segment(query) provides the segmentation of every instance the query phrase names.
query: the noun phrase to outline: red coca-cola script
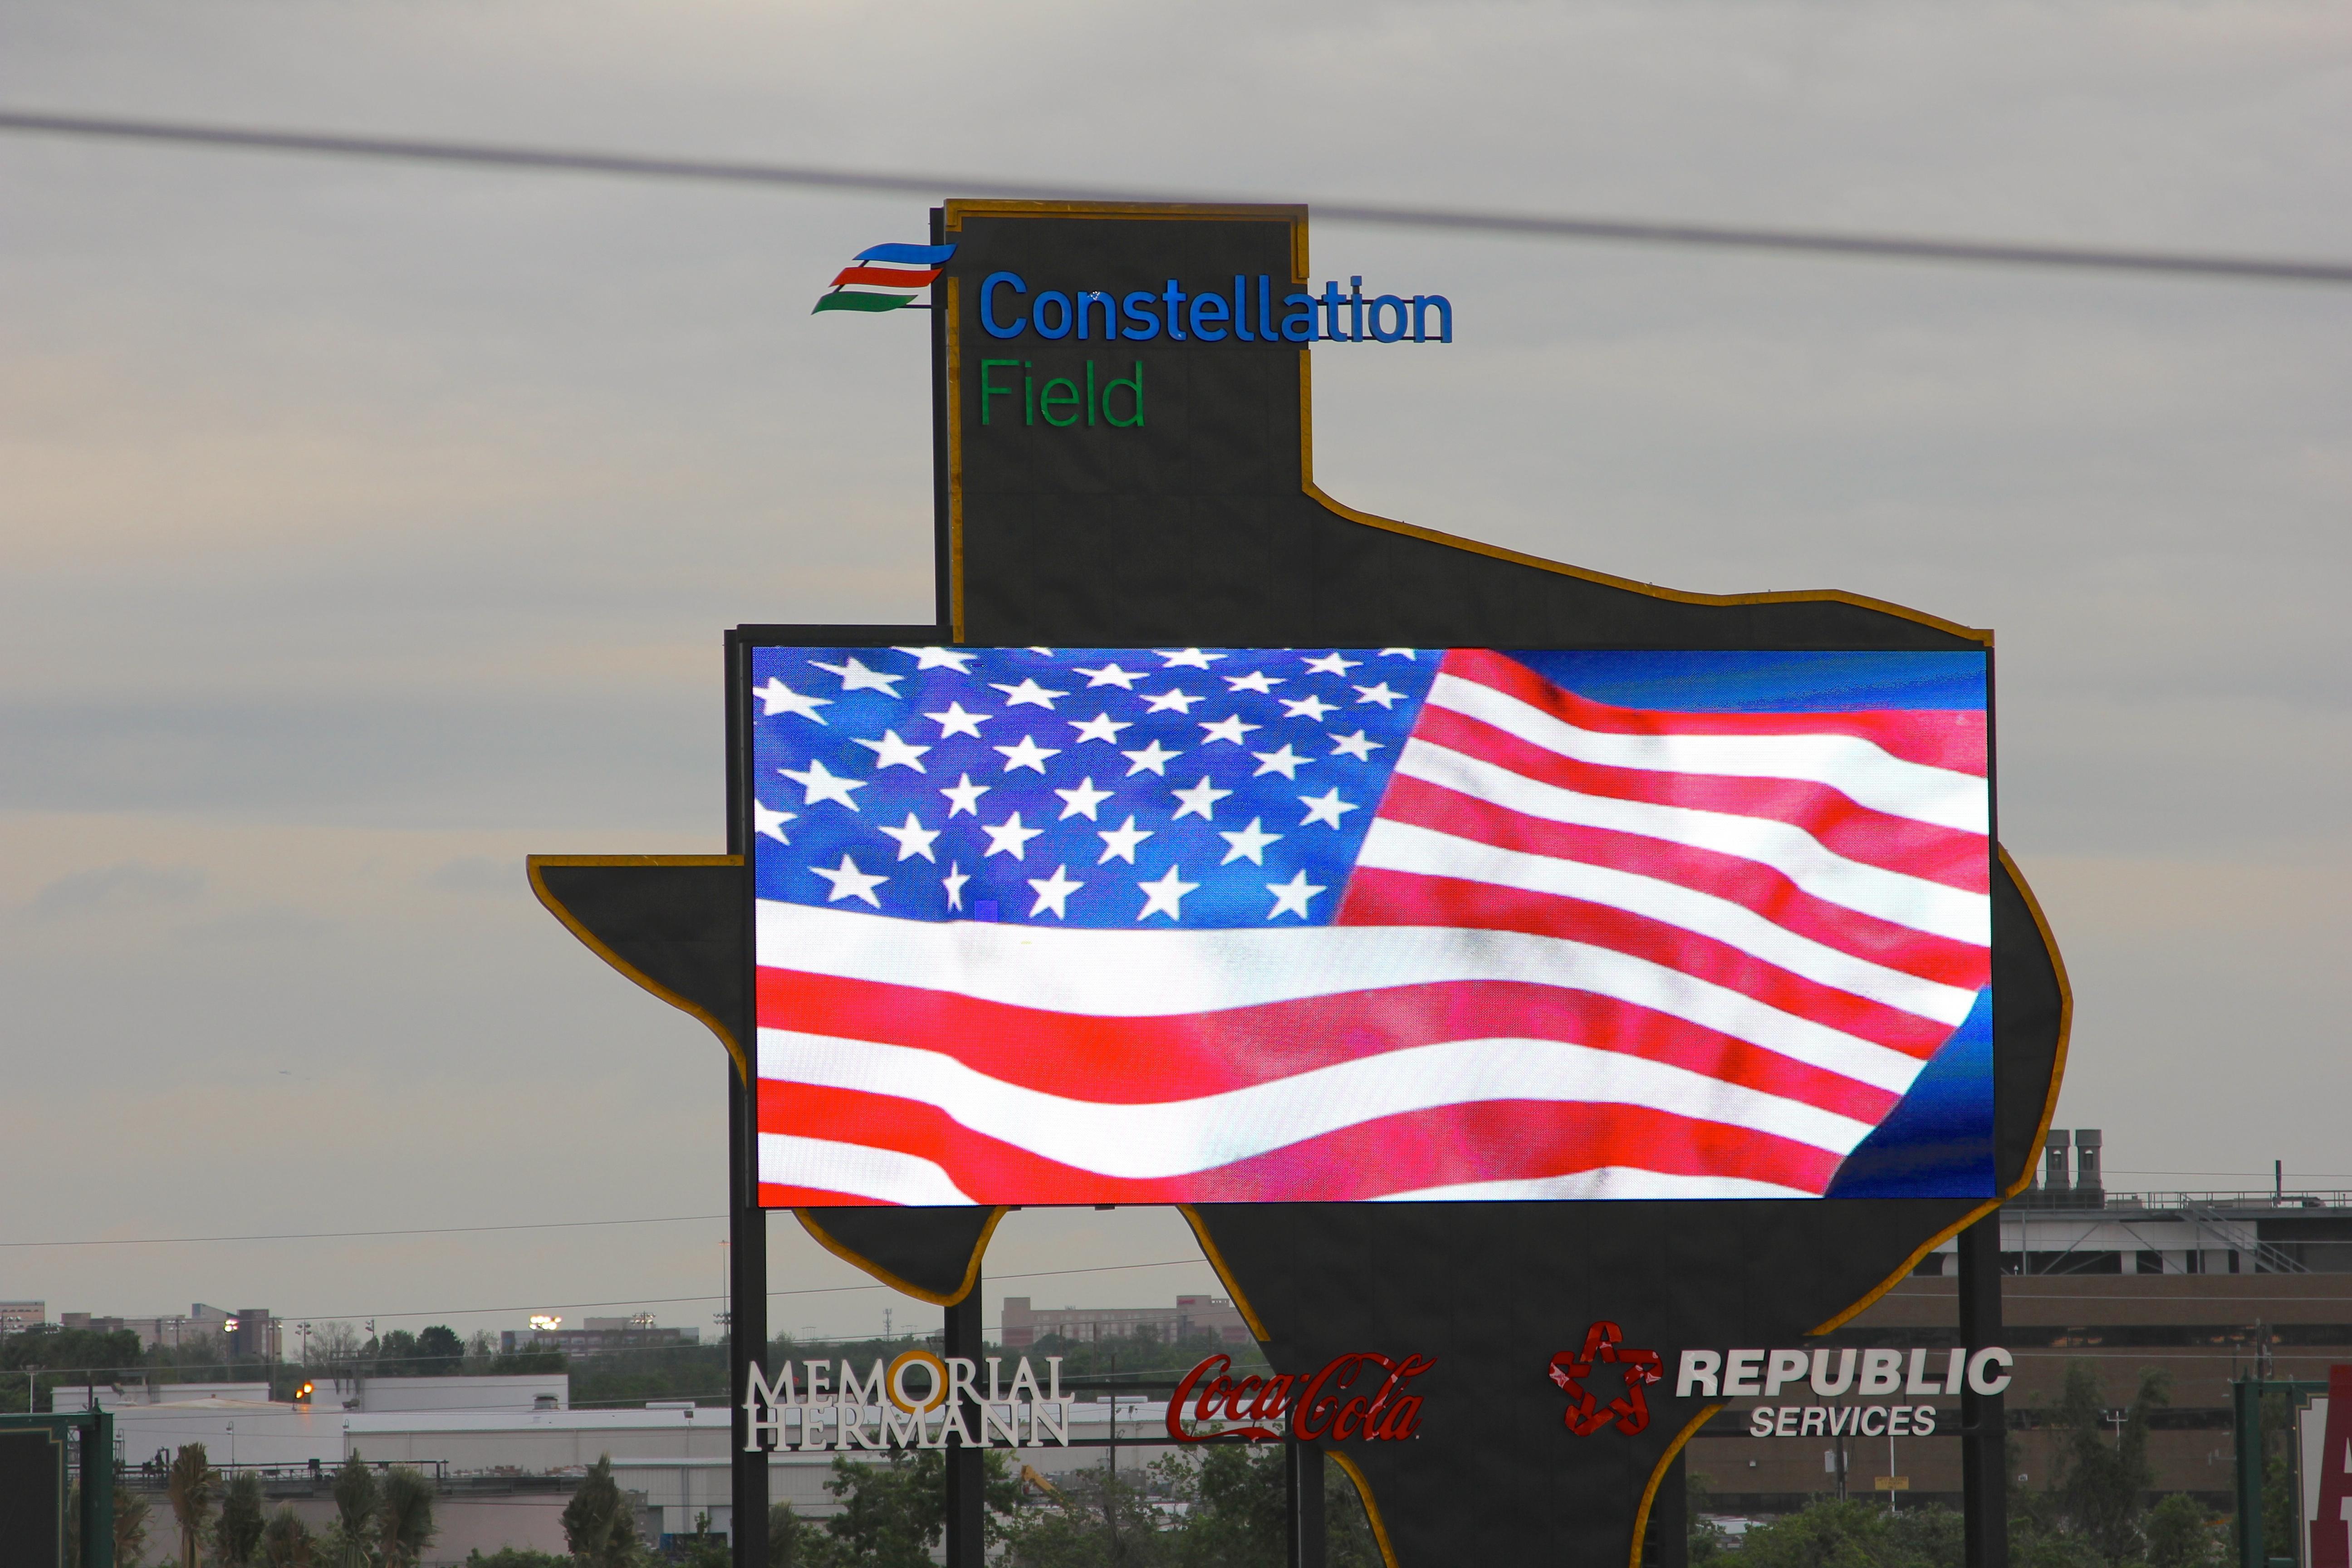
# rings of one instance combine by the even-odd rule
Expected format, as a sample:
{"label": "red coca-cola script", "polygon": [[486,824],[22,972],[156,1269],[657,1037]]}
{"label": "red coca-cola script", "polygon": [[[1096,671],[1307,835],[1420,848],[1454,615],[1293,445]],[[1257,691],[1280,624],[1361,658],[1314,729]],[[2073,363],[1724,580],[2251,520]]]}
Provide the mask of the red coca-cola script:
{"label": "red coca-cola script", "polygon": [[1187,1405],[1192,1422],[1234,1422],[1223,1433],[1254,1441],[1273,1440],[1280,1435],[1265,1423],[1286,1419],[1299,1437],[1393,1441],[1414,1436],[1423,1403],[1406,1385],[1434,1364],[1433,1359],[1409,1354],[1399,1361],[1372,1352],[1339,1356],[1314,1373],[1230,1378],[1231,1358],[1222,1354],[1206,1359],[1185,1374],[1167,1406],[1166,1429],[1179,1442],[1202,1442],[1220,1433],[1192,1431],[1186,1425]]}
{"label": "red coca-cola script", "polygon": [[[1643,1387],[1662,1379],[1662,1360],[1656,1351],[1623,1346],[1620,1325],[1605,1320],[1591,1323],[1580,1352],[1559,1352],[1551,1358],[1549,1376],[1572,1400],[1564,1418],[1569,1431],[1580,1436],[1591,1436],[1614,1419],[1621,1434],[1632,1435],[1642,1431],[1650,1421]],[[1622,1373],[1623,1394],[1605,1405],[1582,1383],[1599,1365],[1616,1364]]]}

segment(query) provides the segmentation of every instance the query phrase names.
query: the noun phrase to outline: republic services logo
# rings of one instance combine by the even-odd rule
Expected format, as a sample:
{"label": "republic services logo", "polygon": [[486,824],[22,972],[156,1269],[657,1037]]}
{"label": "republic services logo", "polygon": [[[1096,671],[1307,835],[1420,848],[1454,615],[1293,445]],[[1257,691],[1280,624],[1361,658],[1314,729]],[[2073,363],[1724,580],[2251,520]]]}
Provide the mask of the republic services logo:
{"label": "republic services logo", "polygon": [[849,310],[871,313],[896,310],[914,304],[916,293],[930,286],[957,247],[953,245],[931,246],[889,243],[868,247],[835,278],[831,290],[821,297],[812,311]]}

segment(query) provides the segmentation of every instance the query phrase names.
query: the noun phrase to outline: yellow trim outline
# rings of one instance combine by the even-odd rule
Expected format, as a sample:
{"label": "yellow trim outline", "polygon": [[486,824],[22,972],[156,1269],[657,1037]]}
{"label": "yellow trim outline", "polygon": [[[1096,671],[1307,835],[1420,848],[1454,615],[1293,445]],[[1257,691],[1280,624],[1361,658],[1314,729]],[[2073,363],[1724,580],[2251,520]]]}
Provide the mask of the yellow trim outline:
{"label": "yellow trim outline", "polygon": [[1672,1463],[1704,1424],[1725,1407],[1722,1403],[1706,1405],[1685,1424],[1654,1467],[1635,1517],[1629,1559],[1629,1568],[1642,1568],[1642,1552],[1647,1521],[1657,1492]]}
{"label": "yellow trim outline", "polygon": [[1400,1568],[1399,1563],[1377,1505],[1370,1482],[1353,1458],[1336,1449],[1326,1449],[1327,1456],[1348,1476],[1357,1490],[1376,1543],[1387,1568]]}
{"label": "yellow trim outline", "polygon": [[724,1045],[745,1083],[751,1081],[751,1068],[745,1051],[728,1028],[709,1012],[655,981],[626,962],[593,933],[550,891],[541,875],[544,868],[642,867],[742,867],[743,856],[684,856],[633,855],[585,856],[534,855],[526,858],[529,879],[536,898],[585,946],[637,986],[702,1022]]}
{"label": "yellow trim outline", "polygon": [[951,1306],[961,1302],[976,1286],[984,1253],[994,1230],[1010,1206],[996,1206],[992,1210],[982,1230],[973,1245],[962,1279],[953,1293],[940,1294],[913,1284],[856,1252],[827,1233],[814,1216],[827,1211],[801,1206],[791,1210],[804,1228],[824,1249],[893,1289],[934,1305]]}
{"label": "yellow trim outline", "polygon": [[1943,1228],[1910,1254],[1904,1263],[1864,1297],[1810,1331],[1812,1336],[1826,1333],[1844,1324],[1881,1299],[1931,1251],[1988,1215],[1997,1212],[2004,1202],[2031,1185],[2039,1157],[2039,1150],[2053,1118],[2068,1058],[2074,1002],[2069,977],[2054,936],[2036,897],[2005,847],[1996,846],[2000,863],[2023,898],[2056,976],[2061,1002],[2058,1033],[2048,1093],[2031,1147],[2034,1152],[2019,1177],[2005,1192],[1971,1209],[1963,1218]]}

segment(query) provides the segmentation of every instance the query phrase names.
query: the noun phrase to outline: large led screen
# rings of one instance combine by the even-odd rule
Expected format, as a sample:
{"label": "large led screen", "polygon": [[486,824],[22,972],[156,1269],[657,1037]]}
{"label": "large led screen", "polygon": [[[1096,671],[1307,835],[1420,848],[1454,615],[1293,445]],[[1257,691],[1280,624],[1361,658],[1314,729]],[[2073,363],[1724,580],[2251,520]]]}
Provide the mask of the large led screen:
{"label": "large led screen", "polygon": [[755,873],[760,1184],[768,1205],[1991,1195],[1992,1087],[1987,661],[1980,653],[760,647],[751,649],[749,835]]}

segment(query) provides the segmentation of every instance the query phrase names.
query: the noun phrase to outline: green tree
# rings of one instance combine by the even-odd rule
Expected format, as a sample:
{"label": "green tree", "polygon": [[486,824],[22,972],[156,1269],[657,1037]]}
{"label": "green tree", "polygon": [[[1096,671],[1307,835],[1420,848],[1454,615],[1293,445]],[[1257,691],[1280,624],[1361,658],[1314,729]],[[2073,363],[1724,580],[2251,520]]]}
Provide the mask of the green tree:
{"label": "green tree", "polygon": [[486,1555],[478,1549],[469,1552],[463,1568],[573,1568],[573,1560],[568,1557],[521,1548],[509,1546]]}
{"label": "green tree", "polygon": [[643,1554],[635,1510],[616,1484],[608,1453],[592,1466],[561,1517],[568,1546],[581,1568],[630,1568]]}
{"label": "green tree", "polygon": [[770,1568],[821,1568],[831,1562],[830,1539],[808,1521],[799,1518],[789,1502],[772,1504],[769,1513],[768,1549]]}
{"label": "green tree", "polygon": [[262,1558],[269,1568],[309,1568],[312,1562],[313,1537],[306,1522],[295,1513],[289,1504],[282,1504],[264,1528],[261,1542]]}
{"label": "green tree", "polygon": [[220,1516],[215,1530],[215,1547],[218,1561],[226,1568],[243,1568],[252,1561],[260,1544],[267,1521],[259,1477],[247,1470],[230,1479],[223,1496]]}
{"label": "green tree", "polygon": [[453,1375],[459,1372],[465,1356],[465,1343],[453,1330],[445,1325],[432,1325],[424,1330],[416,1336],[415,1355],[410,1369],[416,1375]]}
{"label": "green tree", "polygon": [[380,1500],[380,1489],[375,1474],[354,1449],[336,1470],[331,1490],[336,1511],[317,1553],[330,1568],[372,1568],[373,1528]]}
{"label": "green tree", "polygon": [[210,1467],[204,1444],[192,1443],[180,1447],[167,1475],[167,1496],[179,1532],[182,1568],[197,1568],[201,1537],[219,1493],[220,1474]]}
{"label": "green tree", "polygon": [[415,1568],[436,1531],[434,1516],[434,1484],[413,1468],[395,1465],[384,1477],[377,1509],[377,1538],[379,1560],[383,1568]]}
{"label": "green tree", "polygon": [[2143,1500],[2155,1477],[2147,1451],[2152,1409],[2168,1402],[2169,1375],[2157,1369],[2143,1369],[2135,1396],[2113,1441],[2107,1437],[2108,1416],[2098,1371],[2086,1361],[2070,1363],[2055,1418],[2060,1433],[2051,1489],[2071,1532],[2080,1537],[2106,1563],[2119,1564],[2139,1558],[2143,1549]]}
{"label": "green tree", "polygon": [[117,1485],[113,1491],[114,1505],[113,1513],[114,1560],[118,1568],[134,1568],[143,1561],[152,1525],[152,1506],[146,1497],[123,1485]]}
{"label": "green tree", "polygon": [[2145,1527],[2147,1568],[2217,1568],[2222,1542],[2201,1506],[2187,1494],[2175,1493],[2163,1498],[2149,1513]]}

